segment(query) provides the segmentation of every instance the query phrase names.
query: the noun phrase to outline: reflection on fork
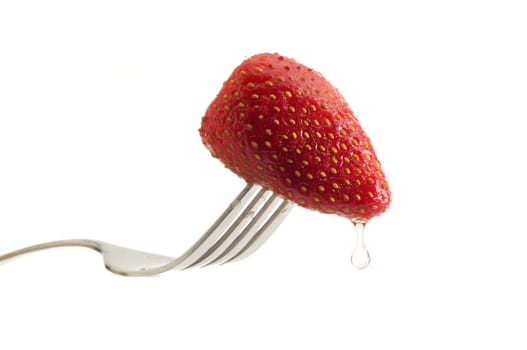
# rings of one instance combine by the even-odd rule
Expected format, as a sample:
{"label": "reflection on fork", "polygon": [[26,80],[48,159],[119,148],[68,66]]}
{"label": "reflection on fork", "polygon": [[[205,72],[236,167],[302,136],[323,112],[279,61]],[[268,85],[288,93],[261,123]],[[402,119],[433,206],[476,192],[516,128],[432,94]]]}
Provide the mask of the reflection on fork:
{"label": "reflection on fork", "polygon": [[127,248],[96,240],[86,239],[76,239],[55,241],[35,245],[17,250],[0,256],[0,264],[16,257],[41,250],[59,247],[84,247],[93,249],[101,253],[106,268],[113,273],[125,276],[153,276],[174,269],[181,270],[193,267],[202,267],[217,264],[222,264],[240,260],[252,254],[266,241],[289,213],[294,204],[257,185],[248,184],[232,202],[211,227],[187,251],[177,258],[149,253]]}

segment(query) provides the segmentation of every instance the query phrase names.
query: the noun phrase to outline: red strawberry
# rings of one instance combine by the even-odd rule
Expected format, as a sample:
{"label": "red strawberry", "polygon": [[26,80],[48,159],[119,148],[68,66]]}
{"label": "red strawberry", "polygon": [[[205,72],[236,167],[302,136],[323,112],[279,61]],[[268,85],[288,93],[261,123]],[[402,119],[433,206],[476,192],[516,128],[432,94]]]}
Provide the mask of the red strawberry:
{"label": "red strawberry", "polygon": [[383,172],[369,139],[341,94],[317,72],[288,58],[275,54],[262,53],[249,58],[236,68],[207,110],[202,122],[200,133],[205,146],[231,170],[250,183],[256,183],[304,207],[327,213],[336,213],[356,221],[366,221],[386,210],[391,200],[390,191]]}

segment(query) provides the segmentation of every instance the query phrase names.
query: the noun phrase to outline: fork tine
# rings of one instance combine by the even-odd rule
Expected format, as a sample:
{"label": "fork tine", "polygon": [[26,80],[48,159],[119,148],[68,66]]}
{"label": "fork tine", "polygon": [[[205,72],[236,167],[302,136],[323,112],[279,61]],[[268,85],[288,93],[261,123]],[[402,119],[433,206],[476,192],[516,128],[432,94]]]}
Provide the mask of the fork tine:
{"label": "fork tine", "polygon": [[220,256],[209,264],[223,264],[228,262],[233,259],[251,246],[255,242],[255,238],[260,234],[265,233],[268,228],[271,229],[267,233],[269,237],[272,232],[272,227],[270,224],[273,218],[277,218],[281,210],[281,204],[288,202],[269,191],[270,196],[250,223],[244,228],[243,232],[234,239],[230,246],[225,249]]}
{"label": "fork tine", "polygon": [[226,263],[238,261],[243,259],[249,256],[262,246],[275,231],[294,206],[294,204],[287,200],[282,200],[281,204],[278,207],[272,214],[268,221],[264,223],[260,229],[256,231],[250,240],[239,252],[239,253],[228,260],[224,261],[223,264]]}
{"label": "fork tine", "polygon": [[260,198],[264,194],[260,186],[252,184],[247,184],[237,197],[232,202],[229,206],[206,232],[186,251],[179,257],[170,264],[170,268],[175,269],[184,269],[192,265],[216,243],[219,238],[236,218],[244,207],[253,200]]}
{"label": "fork tine", "polygon": [[226,230],[223,231],[222,234],[214,244],[191,264],[183,268],[200,267],[205,266],[209,264],[209,262],[216,260],[230,245],[243,231],[246,226],[250,225],[255,213],[259,211],[263,204],[265,207],[266,199],[266,190],[261,189],[245,208]]}

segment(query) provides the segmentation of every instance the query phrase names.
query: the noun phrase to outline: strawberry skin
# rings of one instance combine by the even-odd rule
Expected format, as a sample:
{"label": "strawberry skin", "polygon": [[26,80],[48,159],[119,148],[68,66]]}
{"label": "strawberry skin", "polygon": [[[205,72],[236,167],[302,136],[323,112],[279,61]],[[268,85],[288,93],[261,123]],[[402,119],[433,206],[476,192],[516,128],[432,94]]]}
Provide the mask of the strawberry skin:
{"label": "strawberry skin", "polygon": [[369,139],[341,94],[319,73],[293,60],[277,54],[262,53],[248,58],[235,69],[207,110],[201,124],[200,133],[203,142],[213,156],[219,158],[226,167],[250,183],[256,183],[304,207],[326,213],[335,213],[357,221],[366,221],[384,212],[390,204],[391,194],[382,169]]}

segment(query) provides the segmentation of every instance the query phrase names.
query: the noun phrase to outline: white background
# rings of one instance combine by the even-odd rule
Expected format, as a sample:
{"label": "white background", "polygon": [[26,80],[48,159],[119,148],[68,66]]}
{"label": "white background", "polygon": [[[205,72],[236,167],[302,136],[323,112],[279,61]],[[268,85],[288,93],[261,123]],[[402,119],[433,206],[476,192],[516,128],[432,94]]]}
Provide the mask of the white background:
{"label": "white background", "polygon": [[156,278],[122,278],[106,271],[97,253],[77,247],[39,253],[0,266],[0,349],[61,349],[270,349],[275,348],[382,349],[446,349],[487,348],[525,349],[527,345],[527,260],[525,130],[527,86],[526,13],[519,1],[366,2],[220,1],[0,1],[0,253],[42,241],[66,238],[88,237],[176,256],[199,236],[243,186],[243,182],[210,157],[197,134],[202,114],[234,67],[249,56],[263,51],[280,52],[322,72],[347,98],[373,142],[394,194],[392,209],[367,225],[366,240],[372,255],[372,266],[360,272],[350,265],[349,256],[354,240],[352,225],[345,219],[296,208],[267,244],[251,258],[237,264],[166,274]]}

